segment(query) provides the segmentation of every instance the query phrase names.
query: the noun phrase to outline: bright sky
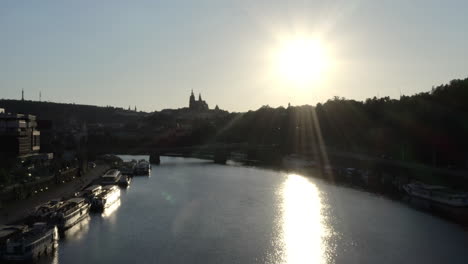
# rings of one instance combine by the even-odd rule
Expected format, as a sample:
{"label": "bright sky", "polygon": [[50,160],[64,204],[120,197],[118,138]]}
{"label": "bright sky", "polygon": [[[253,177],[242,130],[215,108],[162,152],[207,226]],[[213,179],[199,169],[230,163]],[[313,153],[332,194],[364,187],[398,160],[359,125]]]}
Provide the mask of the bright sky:
{"label": "bright sky", "polygon": [[[129,1],[32,1],[6,0],[0,2],[0,98],[19,99],[23,87],[26,99],[37,100],[41,90],[43,100],[99,105],[129,106],[148,111],[187,106],[190,89],[202,94],[212,108],[216,105],[231,111],[247,111],[267,104],[271,106],[313,104],[324,101],[336,95],[360,100],[375,96],[399,97],[400,92],[407,95],[430,90],[432,86],[446,83],[455,78],[466,78],[468,74],[468,1],[408,0],[316,1],[237,0],[233,1],[157,1],[151,0]],[[320,42],[320,53],[326,53],[327,68],[314,73],[314,80],[300,85],[277,72],[279,61],[271,58],[281,45],[302,39],[312,39]]]}

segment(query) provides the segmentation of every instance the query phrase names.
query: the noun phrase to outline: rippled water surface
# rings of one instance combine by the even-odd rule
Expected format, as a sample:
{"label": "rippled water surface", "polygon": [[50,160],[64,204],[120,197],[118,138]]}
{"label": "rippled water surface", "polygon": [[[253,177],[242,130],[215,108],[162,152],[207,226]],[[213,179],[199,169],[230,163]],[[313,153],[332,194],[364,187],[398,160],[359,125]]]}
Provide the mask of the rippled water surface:
{"label": "rippled water surface", "polygon": [[151,177],[135,177],[127,190],[123,190],[121,200],[102,214],[94,214],[68,231],[60,242],[54,258],[46,261],[54,263],[312,263],[468,263],[468,233],[458,226],[385,198],[350,188],[332,185],[321,180],[270,170],[232,165],[216,165],[211,162],[193,159],[163,157],[161,166],[153,166]]}

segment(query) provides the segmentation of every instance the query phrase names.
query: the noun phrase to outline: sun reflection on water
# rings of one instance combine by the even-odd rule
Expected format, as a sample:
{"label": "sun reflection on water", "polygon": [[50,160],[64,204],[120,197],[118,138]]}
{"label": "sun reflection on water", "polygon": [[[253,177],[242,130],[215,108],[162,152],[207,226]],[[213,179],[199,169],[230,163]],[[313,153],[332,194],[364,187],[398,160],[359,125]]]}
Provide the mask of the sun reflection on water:
{"label": "sun reflection on water", "polygon": [[283,263],[328,263],[326,252],[325,236],[327,235],[328,231],[324,223],[324,218],[322,212],[322,203],[319,191],[317,186],[302,176],[292,174],[287,176],[287,179],[283,185],[281,192],[282,196],[282,219],[281,223],[282,227]]}
{"label": "sun reflection on water", "polygon": [[88,216],[82,220],[74,225],[63,233],[63,237],[67,239],[68,240],[81,240],[85,234],[89,231],[90,217]]}
{"label": "sun reflection on water", "polygon": [[111,216],[121,205],[121,203],[120,199],[116,201],[110,206],[103,211],[101,215],[103,218],[107,218]]}

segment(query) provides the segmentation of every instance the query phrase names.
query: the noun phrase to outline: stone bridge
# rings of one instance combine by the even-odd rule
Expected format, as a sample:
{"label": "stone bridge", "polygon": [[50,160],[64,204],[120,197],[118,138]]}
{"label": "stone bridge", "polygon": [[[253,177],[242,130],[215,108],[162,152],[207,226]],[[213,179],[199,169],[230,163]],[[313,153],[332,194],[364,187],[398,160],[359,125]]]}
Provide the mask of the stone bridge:
{"label": "stone bridge", "polygon": [[234,156],[241,159],[248,160],[248,157],[252,157],[252,153],[263,153],[260,155],[264,156],[264,153],[275,153],[279,146],[273,145],[268,146],[264,145],[250,145],[246,143],[237,143],[235,144],[212,144],[192,146],[177,147],[157,148],[153,150],[149,153],[150,157],[150,162],[156,164],[160,164],[160,156],[170,156],[193,157],[208,159],[212,159],[216,163],[225,164],[228,159]]}

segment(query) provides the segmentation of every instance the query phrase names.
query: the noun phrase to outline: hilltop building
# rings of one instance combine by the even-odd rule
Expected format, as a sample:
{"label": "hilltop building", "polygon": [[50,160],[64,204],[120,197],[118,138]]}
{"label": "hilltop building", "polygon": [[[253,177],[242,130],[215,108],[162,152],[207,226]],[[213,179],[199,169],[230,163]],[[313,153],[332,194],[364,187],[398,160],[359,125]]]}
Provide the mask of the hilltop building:
{"label": "hilltop building", "polygon": [[194,97],[193,89],[192,91],[189,100],[189,109],[191,110],[198,111],[209,110],[209,107],[207,103],[203,100],[202,99],[201,94],[199,94],[199,96],[198,100],[195,100],[195,95]]}

